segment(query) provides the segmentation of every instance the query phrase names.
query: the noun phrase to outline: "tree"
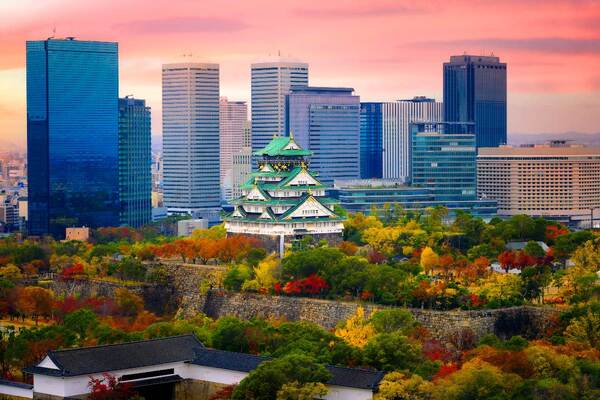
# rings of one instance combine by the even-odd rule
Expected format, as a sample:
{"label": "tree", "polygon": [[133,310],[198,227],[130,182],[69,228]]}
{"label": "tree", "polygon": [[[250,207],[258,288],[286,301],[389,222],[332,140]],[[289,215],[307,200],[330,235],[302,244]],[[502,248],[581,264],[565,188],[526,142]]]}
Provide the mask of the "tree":
{"label": "tree", "polygon": [[115,301],[121,313],[126,316],[134,316],[141,312],[144,308],[144,301],[140,296],[129,290],[124,288],[117,288],[114,293]]}
{"label": "tree", "polygon": [[96,327],[99,323],[97,317],[95,313],[88,309],[80,309],[69,314],[65,316],[63,324],[66,328],[76,333],[81,344],[87,337],[89,331]]}
{"label": "tree", "polygon": [[223,282],[225,288],[229,290],[237,291],[241,290],[243,283],[251,278],[251,272],[250,268],[244,265],[232,265],[226,275]]}
{"label": "tree", "polygon": [[420,345],[411,343],[407,337],[399,333],[384,333],[376,336],[371,340],[367,344],[364,348],[364,357],[367,364],[374,368],[385,371],[404,370],[413,371],[424,361],[422,355]]}
{"label": "tree", "polygon": [[274,284],[280,279],[280,261],[276,256],[272,255],[259,262],[257,267],[254,268],[254,273],[256,280],[261,288],[269,289],[273,288]]}
{"label": "tree", "polygon": [[367,344],[370,339],[374,337],[376,333],[374,327],[364,315],[364,308],[359,306],[356,310],[356,313],[345,321],[342,325],[335,330],[335,335],[343,339],[351,345],[359,348],[363,348]]}
{"label": "tree", "polygon": [[424,248],[421,254],[420,263],[421,267],[423,268],[424,272],[429,274],[429,273],[439,266],[439,257],[432,248],[428,246]]}
{"label": "tree", "polygon": [[498,400],[511,398],[512,389],[521,381],[518,375],[502,373],[498,368],[479,360],[473,360],[464,364],[460,370],[451,374],[445,378],[438,380],[434,392],[434,399],[444,400]]}
{"label": "tree", "polygon": [[600,351],[600,317],[597,313],[593,313],[590,309],[587,314],[572,320],[565,331],[565,336],[570,339],[579,342],[584,343]]}
{"label": "tree", "polygon": [[311,400],[321,398],[326,395],[328,391],[326,386],[320,382],[310,382],[302,384],[295,382],[283,384],[281,389],[277,393],[277,400]]}
{"label": "tree", "polygon": [[8,264],[8,265],[1,267],[0,268],[0,278],[1,278],[5,279],[14,283],[21,280],[23,277],[23,275],[21,271],[16,265],[12,264]]}
{"label": "tree", "polygon": [[379,389],[374,399],[379,400],[430,400],[432,397],[433,384],[425,380],[418,375],[409,375],[399,372],[390,372],[384,376],[383,380],[379,383]]}
{"label": "tree", "polygon": [[248,322],[240,320],[234,317],[223,317],[218,320],[215,329],[212,334],[212,343],[214,347],[223,350],[245,353],[249,351],[249,342],[246,331],[249,326]]}
{"label": "tree", "polygon": [[331,375],[323,365],[317,363],[311,358],[304,355],[293,354],[272,360],[263,362],[245,378],[240,383],[233,392],[232,400],[244,400],[248,399],[261,400],[272,400],[277,398],[277,393],[286,384],[294,382],[297,385],[303,385],[307,383],[325,383],[331,379]]}
{"label": "tree", "polygon": [[529,300],[538,299],[543,300],[544,289],[548,286],[551,280],[551,272],[549,266],[533,266],[531,267],[527,267],[523,269],[520,275],[522,283],[522,291],[523,297]]}
{"label": "tree", "polygon": [[129,384],[120,382],[116,377],[108,373],[104,373],[102,378],[98,378],[90,377],[90,380],[88,384],[91,390],[89,397],[90,400],[126,400],[141,399],[141,397],[137,396]]}
{"label": "tree", "polygon": [[371,323],[377,333],[390,333],[399,331],[404,334],[408,334],[416,325],[416,321],[410,311],[402,309],[390,309],[386,310],[382,310],[373,312],[370,318]]}
{"label": "tree", "polygon": [[17,298],[16,305],[17,310],[23,314],[32,316],[35,320],[37,322],[40,315],[47,317],[51,316],[54,296],[54,292],[50,290],[38,287],[29,286],[21,289]]}
{"label": "tree", "polygon": [[544,257],[545,253],[542,247],[535,241],[528,241],[523,250],[526,254],[531,256],[534,257],[539,258]]}

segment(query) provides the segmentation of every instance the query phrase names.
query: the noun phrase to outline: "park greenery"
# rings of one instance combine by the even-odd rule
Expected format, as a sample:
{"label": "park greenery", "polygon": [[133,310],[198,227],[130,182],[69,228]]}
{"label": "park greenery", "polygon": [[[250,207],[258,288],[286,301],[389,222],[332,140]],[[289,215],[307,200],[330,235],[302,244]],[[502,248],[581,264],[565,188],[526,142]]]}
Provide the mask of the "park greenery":
{"label": "park greenery", "polygon": [[[381,370],[386,373],[376,396],[380,399],[592,399],[600,397],[600,308],[598,274],[600,267],[600,238],[592,231],[571,231],[558,223],[521,215],[487,222],[463,212],[447,223],[447,209],[431,208],[421,213],[406,212],[397,207],[387,206],[367,214],[348,214],[343,240],[335,246],[305,238],[292,244],[282,259],[266,250],[257,238],[226,235],[223,226],[197,231],[186,239],[169,236],[157,228],[97,228],[88,242],[56,241],[49,238],[21,241],[11,237],[0,240],[0,373],[4,379],[27,380],[20,369],[39,361],[49,349],[113,343],[193,332],[205,345],[224,350],[262,355],[270,358],[235,387],[224,388],[213,399],[312,399],[323,395],[329,375],[324,364]],[[310,323],[268,319],[240,320],[229,316],[214,320],[201,314],[189,319],[152,313],[135,288],[140,284],[167,285],[171,279],[167,268],[181,264],[213,271],[201,290],[215,289],[247,292],[257,295],[302,296],[367,303],[379,309],[370,315],[359,305],[355,314],[330,331]],[[523,304],[558,308],[561,316],[538,338],[476,336],[467,328],[438,341],[404,307],[444,310],[510,307]],[[87,280],[109,282],[118,286],[111,297],[87,297],[54,292],[52,281],[71,282]],[[111,385],[95,382],[104,392]]]}

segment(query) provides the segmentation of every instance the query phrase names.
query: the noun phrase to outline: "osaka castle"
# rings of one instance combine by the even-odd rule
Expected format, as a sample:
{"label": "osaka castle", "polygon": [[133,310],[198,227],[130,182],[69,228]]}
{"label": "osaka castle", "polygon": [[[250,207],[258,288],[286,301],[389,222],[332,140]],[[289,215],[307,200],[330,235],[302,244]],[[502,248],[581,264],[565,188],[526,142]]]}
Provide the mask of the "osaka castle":
{"label": "osaka castle", "polygon": [[224,218],[226,231],[230,234],[241,234],[258,236],[270,249],[278,249],[282,254],[284,244],[311,234],[316,240],[324,239],[331,243],[340,242],[343,229],[344,218],[336,214],[332,209],[338,201],[325,196],[326,187],[317,178],[315,173],[310,172],[308,158],[313,153],[302,148],[295,142],[292,134],[287,137],[275,137],[264,149],[254,152],[254,156],[260,157],[258,164],[258,171],[251,173],[250,178],[241,186],[242,196],[232,202],[234,210]]}

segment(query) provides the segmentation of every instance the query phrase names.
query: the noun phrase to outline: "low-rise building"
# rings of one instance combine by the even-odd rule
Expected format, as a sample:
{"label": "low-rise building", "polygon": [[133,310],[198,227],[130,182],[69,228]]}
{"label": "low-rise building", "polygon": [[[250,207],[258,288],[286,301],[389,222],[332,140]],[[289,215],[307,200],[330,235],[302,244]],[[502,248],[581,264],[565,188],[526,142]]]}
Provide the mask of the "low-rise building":
{"label": "low-rise building", "polygon": [[208,229],[208,220],[204,219],[187,219],[185,220],[181,220],[177,222],[177,235],[181,237],[185,236],[189,236],[197,229]]}
{"label": "low-rise building", "polygon": [[90,235],[90,231],[89,227],[69,227],[71,228],[66,228],[65,236],[65,240],[68,241],[72,240],[81,241],[86,241],[89,239]]}
{"label": "low-rise building", "polygon": [[[50,351],[39,364],[24,369],[25,373],[33,374],[33,385],[16,388],[13,382],[4,383],[0,381],[0,394],[10,394],[20,388],[19,396],[23,398],[52,399],[86,399],[90,392],[90,378],[102,379],[105,373],[114,376],[120,383],[127,384],[143,397],[164,400],[196,399],[205,400],[225,386],[237,384],[253,370],[270,358],[206,348],[191,334],[171,337],[118,344]],[[384,374],[378,371],[326,366],[332,377],[327,383],[328,392],[324,400],[371,400],[375,391]]]}
{"label": "low-rise building", "polygon": [[[598,210],[600,206],[600,148],[569,144],[564,141],[552,141],[546,144],[519,146],[504,146],[489,148],[479,148],[477,160],[477,191],[479,197],[496,200],[498,204],[498,214],[508,216],[521,214],[552,219],[577,227],[589,228],[593,219],[600,221]],[[595,221],[594,226],[599,226]]]}

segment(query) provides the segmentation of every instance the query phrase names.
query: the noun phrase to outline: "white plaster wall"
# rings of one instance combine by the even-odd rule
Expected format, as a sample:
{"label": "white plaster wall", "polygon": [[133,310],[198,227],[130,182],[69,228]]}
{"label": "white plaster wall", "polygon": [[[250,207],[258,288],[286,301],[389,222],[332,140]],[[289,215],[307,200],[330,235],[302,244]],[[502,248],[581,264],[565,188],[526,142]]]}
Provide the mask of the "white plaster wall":
{"label": "white plaster wall", "polygon": [[188,374],[187,378],[229,385],[238,383],[248,375],[248,373],[223,369],[209,367],[190,364],[188,366]]}
{"label": "white plaster wall", "polygon": [[[54,377],[36,374],[34,376],[34,392],[39,393],[65,397],[66,396],[74,396],[89,393],[90,389],[88,385],[91,377],[98,378],[103,378],[102,373],[73,377]],[[133,374],[172,368],[174,369],[174,373],[186,378],[187,370],[187,364],[180,362],[178,363],[170,363],[138,368],[115,371],[110,371],[110,373],[118,378],[125,374]]]}
{"label": "white plaster wall", "polygon": [[327,395],[323,398],[326,400],[373,400],[373,394],[371,390],[352,388],[345,387],[332,385],[327,385],[328,391]]}
{"label": "white plaster wall", "polygon": [[0,384],[0,394],[5,395],[15,396],[25,398],[33,398],[33,391],[34,390],[30,389],[19,388],[7,385]]}

